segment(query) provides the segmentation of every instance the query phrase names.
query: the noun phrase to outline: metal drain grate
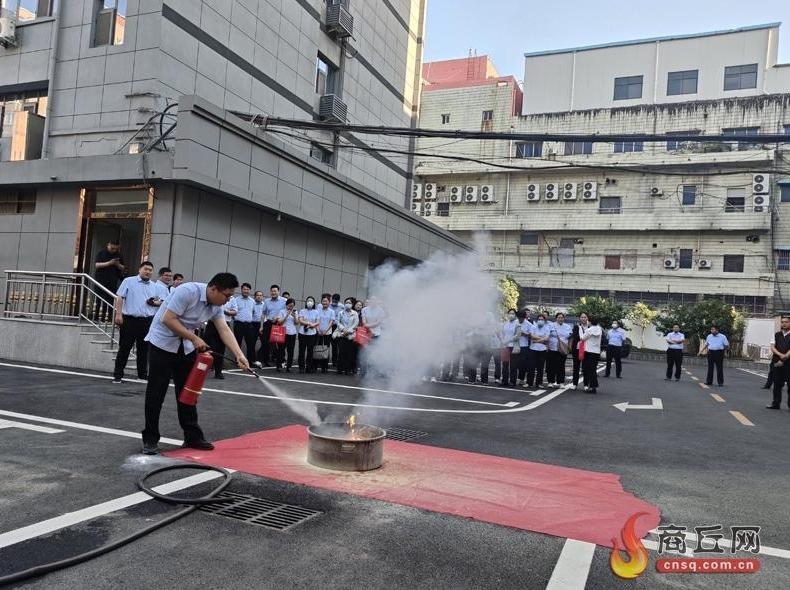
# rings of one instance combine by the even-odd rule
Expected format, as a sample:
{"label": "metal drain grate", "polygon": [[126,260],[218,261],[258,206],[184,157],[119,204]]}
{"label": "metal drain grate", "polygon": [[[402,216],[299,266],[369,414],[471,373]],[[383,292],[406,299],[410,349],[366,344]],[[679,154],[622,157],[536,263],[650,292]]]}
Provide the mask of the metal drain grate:
{"label": "metal drain grate", "polygon": [[397,427],[386,427],[386,438],[392,440],[403,441],[407,441],[428,436],[427,432],[418,431]]}
{"label": "metal drain grate", "polygon": [[229,492],[223,492],[216,497],[221,498],[231,498],[235,501],[201,506],[200,510],[212,514],[279,531],[285,531],[323,513],[302,507],[272,501],[248,495]]}

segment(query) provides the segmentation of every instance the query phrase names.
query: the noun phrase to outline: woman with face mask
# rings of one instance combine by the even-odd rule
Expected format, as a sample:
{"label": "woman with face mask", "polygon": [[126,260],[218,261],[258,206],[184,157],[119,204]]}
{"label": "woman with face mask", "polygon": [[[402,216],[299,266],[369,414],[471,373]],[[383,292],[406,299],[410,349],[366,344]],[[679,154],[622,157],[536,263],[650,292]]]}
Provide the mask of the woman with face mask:
{"label": "woman with face mask", "polygon": [[501,369],[502,373],[502,386],[509,387],[515,384],[515,379],[510,382],[511,366],[513,359],[513,349],[518,341],[520,334],[520,323],[517,318],[515,309],[509,309],[504,323],[501,329],[501,339],[504,344],[501,355],[502,365]]}
{"label": "woman with face mask", "polygon": [[570,350],[572,357],[573,369],[572,382],[575,387],[579,387],[580,374],[582,361],[579,357],[579,352],[580,348],[582,328],[588,326],[589,320],[586,313],[582,313],[579,318],[579,322],[574,325],[571,335],[570,342]]}
{"label": "woman with face mask", "polygon": [[582,369],[584,381],[584,391],[591,394],[596,394],[598,385],[597,367],[600,356],[603,330],[598,324],[597,319],[593,316],[589,316],[587,324],[580,326],[580,337],[585,346],[585,351],[584,358],[582,362]]}
{"label": "woman with face mask", "polygon": [[608,342],[606,350],[607,354],[606,363],[605,377],[610,377],[612,360],[615,364],[616,377],[621,379],[622,373],[622,349],[624,342],[625,334],[618,321],[612,321],[611,328],[607,332],[607,338]]}
{"label": "woman with face mask", "polygon": [[315,343],[317,329],[319,325],[319,319],[317,310],[315,308],[315,299],[311,296],[306,298],[305,307],[297,314],[299,348],[298,357],[299,373],[306,372],[311,374],[314,370],[314,364],[312,358],[313,347]]}
{"label": "woman with face mask", "polygon": [[359,324],[359,317],[357,311],[354,310],[355,298],[349,297],[345,299],[342,309],[337,314],[337,322],[336,339],[339,348],[338,359],[338,366],[337,370],[338,374],[352,375],[356,372],[357,350],[357,345],[354,341],[356,330]]}
{"label": "woman with face mask", "polygon": [[297,335],[297,321],[298,315],[295,308],[295,300],[289,297],[286,301],[286,308],[279,312],[275,319],[275,323],[279,325],[284,325],[286,332],[286,339],[285,343],[276,346],[275,355],[276,369],[280,373],[285,362],[285,372],[289,372],[293,362],[294,351]]}
{"label": "woman with face mask", "polygon": [[539,313],[536,320],[530,329],[530,342],[529,347],[532,358],[528,369],[525,387],[541,387],[543,384],[543,377],[547,351],[547,345],[549,341],[551,329],[547,324],[545,314]]}

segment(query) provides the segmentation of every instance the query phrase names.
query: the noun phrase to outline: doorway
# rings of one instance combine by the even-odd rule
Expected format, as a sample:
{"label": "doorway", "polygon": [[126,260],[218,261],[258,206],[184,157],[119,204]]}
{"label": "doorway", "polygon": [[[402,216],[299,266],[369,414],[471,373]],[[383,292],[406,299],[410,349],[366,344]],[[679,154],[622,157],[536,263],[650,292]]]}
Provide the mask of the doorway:
{"label": "doorway", "polygon": [[154,196],[154,189],[149,187],[130,187],[108,188],[81,189],[79,224],[75,254],[75,271],[95,276],[94,262],[98,254],[110,240],[119,240],[121,248],[120,253],[125,265],[124,276],[134,275],[140,263],[148,259],[150,250],[151,224]]}

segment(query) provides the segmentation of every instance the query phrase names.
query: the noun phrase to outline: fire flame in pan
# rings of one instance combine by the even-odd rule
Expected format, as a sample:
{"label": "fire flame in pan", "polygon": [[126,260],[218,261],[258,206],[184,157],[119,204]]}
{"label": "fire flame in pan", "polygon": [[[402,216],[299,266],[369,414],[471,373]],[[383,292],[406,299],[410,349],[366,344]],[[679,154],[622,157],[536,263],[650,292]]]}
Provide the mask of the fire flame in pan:
{"label": "fire flame in pan", "polygon": [[352,440],[358,440],[364,438],[358,428],[357,423],[357,415],[352,415],[346,420],[346,424],[349,430],[350,436]]}

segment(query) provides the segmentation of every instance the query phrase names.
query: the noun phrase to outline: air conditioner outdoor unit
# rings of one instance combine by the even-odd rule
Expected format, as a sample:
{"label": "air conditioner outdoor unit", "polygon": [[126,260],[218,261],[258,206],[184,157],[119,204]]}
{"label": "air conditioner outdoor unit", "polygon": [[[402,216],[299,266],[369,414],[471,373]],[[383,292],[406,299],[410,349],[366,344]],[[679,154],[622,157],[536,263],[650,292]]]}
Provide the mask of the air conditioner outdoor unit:
{"label": "air conditioner outdoor unit", "polygon": [[423,216],[427,217],[430,216],[431,216],[432,212],[430,210],[426,210],[423,212]]}
{"label": "air conditioner outdoor unit", "polygon": [[464,201],[468,203],[477,202],[478,198],[478,186],[466,186],[464,194]]}
{"label": "air conditioner outdoor unit", "polygon": [[676,262],[675,258],[669,257],[671,258],[665,258],[663,264],[664,268],[667,269],[675,269],[676,267]]}
{"label": "air conditioner outdoor unit", "polygon": [[540,197],[540,185],[536,184],[529,184],[527,187],[527,200],[532,202],[539,201]]}
{"label": "air conditioner outdoor unit", "polygon": [[752,198],[753,200],[753,212],[760,213],[766,211],[770,205],[770,196],[767,194],[754,194]]}
{"label": "air conditioner outdoor unit", "polygon": [[413,201],[411,205],[411,210],[415,212],[420,212],[422,209],[422,204],[418,201]]}
{"label": "air conditioner outdoor unit", "polygon": [[701,269],[710,269],[712,265],[711,266],[711,261],[707,259],[699,259],[698,262],[698,267]]}
{"label": "air conditioner outdoor unit", "polygon": [[434,209],[434,203],[432,202],[427,202],[423,204],[423,209],[425,213],[432,212]]}
{"label": "air conditioner outdoor unit", "polygon": [[416,183],[412,185],[412,200],[421,200],[423,195],[423,185]]}
{"label": "air conditioner outdoor unit", "polygon": [[493,185],[484,185],[480,187],[480,201],[484,203],[494,203],[494,189]]}
{"label": "air conditioner outdoor unit", "polygon": [[652,187],[650,191],[650,196],[654,197],[658,197],[663,196],[664,192],[657,187]]}
{"label": "air conditioner outdoor unit", "polygon": [[327,7],[326,26],[327,32],[337,38],[346,38],[353,36],[354,18],[340,1]]}
{"label": "air conditioner outdoor unit", "polygon": [[577,200],[577,183],[564,183],[562,186],[562,196],[564,200]]}
{"label": "air conditioner outdoor unit", "polygon": [[424,183],[424,189],[423,196],[425,200],[436,200],[436,187],[435,183]]}
{"label": "air conditioner outdoor unit", "polygon": [[450,186],[449,189],[449,201],[452,203],[461,203],[463,199],[463,187],[459,186]]}
{"label": "air conditioner outdoor unit", "polygon": [[547,183],[545,186],[545,197],[546,201],[555,201],[559,200],[559,183]]}
{"label": "air conditioner outdoor unit", "polygon": [[16,31],[16,19],[9,17],[0,17],[0,44],[7,48],[16,46],[17,42],[15,31]]}
{"label": "air conditioner outdoor unit", "polygon": [[326,121],[331,121],[345,123],[347,119],[347,105],[342,101],[338,95],[334,94],[326,94],[320,97],[319,108],[319,119]]}
{"label": "air conditioner outdoor unit", "polygon": [[597,200],[597,182],[585,182],[582,187],[582,194],[583,200]]}
{"label": "air conditioner outdoor unit", "polygon": [[752,193],[756,195],[763,194],[768,194],[770,191],[770,175],[766,174],[754,174],[752,180]]}

